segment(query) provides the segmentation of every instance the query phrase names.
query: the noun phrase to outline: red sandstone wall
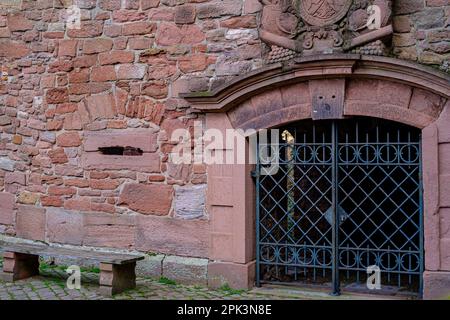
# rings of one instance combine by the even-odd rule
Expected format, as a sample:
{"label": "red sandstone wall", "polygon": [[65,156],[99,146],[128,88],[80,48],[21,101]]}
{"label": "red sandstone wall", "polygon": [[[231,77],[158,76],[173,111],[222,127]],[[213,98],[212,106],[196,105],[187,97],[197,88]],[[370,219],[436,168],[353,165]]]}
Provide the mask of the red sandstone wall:
{"label": "red sandstone wall", "polygon": [[395,16],[393,20],[394,30],[395,34],[393,40],[394,49],[393,52],[395,56],[403,59],[415,61],[425,64],[440,66],[442,70],[450,72],[450,67],[449,63],[450,59],[450,1],[446,0],[396,0],[394,3],[394,12]]}
{"label": "red sandstone wall", "polygon": [[[63,17],[64,6],[72,0],[23,1],[23,11],[10,12],[3,10],[0,15],[0,59],[9,74],[9,80],[0,83],[0,232],[25,238],[78,245],[117,247],[203,257],[208,256],[209,226],[207,214],[181,219],[176,209],[202,193],[193,186],[203,186],[206,182],[205,165],[176,166],[167,162],[168,154],[175,144],[168,139],[174,129],[191,127],[194,120],[204,117],[195,113],[184,100],[177,97],[180,92],[208,90],[263,65],[262,54],[264,47],[259,41],[256,27],[261,7],[257,0],[81,0],[77,2],[82,10],[82,30],[66,30]],[[440,66],[450,55],[450,3],[446,0],[396,0],[394,52],[398,57]],[[125,156],[109,157],[98,154],[98,148],[112,144],[128,145],[142,149],[142,157]]]}
{"label": "red sandstone wall", "polygon": [[443,112],[437,123],[439,147],[438,151],[439,163],[439,177],[435,178],[437,183],[438,181],[440,190],[439,195],[439,222],[440,230],[435,230],[439,235],[439,248],[440,258],[439,263],[435,263],[432,265],[440,270],[450,271],[450,124],[450,111],[448,106]]}

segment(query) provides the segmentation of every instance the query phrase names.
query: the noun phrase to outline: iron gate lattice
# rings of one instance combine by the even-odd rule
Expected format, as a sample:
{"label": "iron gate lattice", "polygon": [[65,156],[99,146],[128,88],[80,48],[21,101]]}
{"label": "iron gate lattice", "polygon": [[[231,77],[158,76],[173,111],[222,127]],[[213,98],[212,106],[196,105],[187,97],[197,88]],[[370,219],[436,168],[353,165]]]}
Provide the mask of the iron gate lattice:
{"label": "iron gate lattice", "polygon": [[[423,253],[423,235],[420,130],[389,121],[367,118],[357,118],[337,121],[303,121],[293,126],[280,128],[280,144],[258,144],[258,156],[262,151],[277,150],[279,157],[278,173],[271,175],[256,174],[257,206],[257,286],[262,281],[270,282],[275,281],[331,284],[334,293],[339,293],[341,283],[347,285],[365,282],[367,275],[367,267],[375,265],[381,269],[382,285],[390,287],[394,286],[411,291],[422,293]],[[260,172],[264,166],[258,157],[256,172]]]}

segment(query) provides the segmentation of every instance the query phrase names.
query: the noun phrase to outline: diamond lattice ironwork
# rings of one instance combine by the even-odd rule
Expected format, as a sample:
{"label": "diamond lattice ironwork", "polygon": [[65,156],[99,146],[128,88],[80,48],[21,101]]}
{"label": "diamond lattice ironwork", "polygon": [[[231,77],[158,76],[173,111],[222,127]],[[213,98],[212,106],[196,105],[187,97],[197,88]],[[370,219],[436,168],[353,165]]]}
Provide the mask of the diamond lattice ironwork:
{"label": "diamond lattice ironwork", "polygon": [[[423,240],[420,131],[391,122],[362,118],[355,120],[323,121],[319,122],[306,121],[294,126],[283,128],[281,138],[285,140],[279,145],[259,145],[259,148],[278,148],[280,161],[278,173],[271,175],[257,175],[257,259],[258,281],[298,281],[332,283],[336,292],[341,283],[362,281],[366,276],[367,267],[375,265],[380,268],[384,285],[394,284],[421,292],[423,265]],[[263,167],[258,163],[256,173]]]}

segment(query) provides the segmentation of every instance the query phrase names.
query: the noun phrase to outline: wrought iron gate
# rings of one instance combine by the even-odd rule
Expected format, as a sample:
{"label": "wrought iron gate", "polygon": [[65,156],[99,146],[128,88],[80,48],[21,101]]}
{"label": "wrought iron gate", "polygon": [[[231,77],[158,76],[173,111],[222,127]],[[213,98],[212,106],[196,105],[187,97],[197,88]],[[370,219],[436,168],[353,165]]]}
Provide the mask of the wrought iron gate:
{"label": "wrought iron gate", "polygon": [[280,143],[258,143],[258,155],[264,151],[275,150],[279,156],[278,173],[262,175],[261,170],[266,167],[258,156],[256,171],[257,205],[257,286],[262,282],[289,282],[318,283],[331,286],[334,294],[338,294],[342,285],[358,287],[358,283],[366,284],[368,266],[377,266],[381,271],[381,285],[388,288],[399,288],[422,293],[423,250],[421,159],[420,130],[389,121],[369,118],[356,118],[336,121],[305,121],[280,129]]}

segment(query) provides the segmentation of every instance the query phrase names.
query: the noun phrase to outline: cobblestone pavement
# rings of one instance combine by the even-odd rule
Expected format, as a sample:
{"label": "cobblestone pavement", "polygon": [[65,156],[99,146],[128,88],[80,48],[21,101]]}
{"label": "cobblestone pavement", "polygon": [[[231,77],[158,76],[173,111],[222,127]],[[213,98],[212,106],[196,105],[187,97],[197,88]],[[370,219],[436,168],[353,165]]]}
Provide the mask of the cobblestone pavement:
{"label": "cobblestone pavement", "polygon": [[[211,290],[205,287],[183,285],[177,284],[168,279],[137,278],[137,289],[129,290],[121,294],[115,295],[113,299],[120,300],[212,300],[239,300],[243,299],[256,300],[299,299],[303,300],[320,299],[332,299],[327,293],[323,292],[288,289],[281,289],[276,287],[268,288],[258,288],[248,291],[241,291],[224,288],[217,290]],[[99,273],[82,271],[81,290],[71,290],[66,287],[66,280],[68,276],[62,267],[41,267],[40,276],[18,281],[11,283],[0,280],[0,300],[100,300],[109,299],[99,295],[98,282]],[[352,295],[343,295],[338,299],[370,299],[374,296]]]}
{"label": "cobblestone pavement", "polygon": [[[14,282],[10,283],[0,280],[0,300],[100,300],[107,299],[99,294],[98,285],[98,274],[94,273],[84,273],[82,276],[81,290],[71,290],[66,287],[66,276],[63,270],[52,269],[42,271],[40,276]],[[271,295],[244,291],[236,291],[228,289],[218,290],[209,290],[207,287],[172,284],[172,281],[165,279],[156,279],[138,278],[136,289],[129,290],[121,294],[115,295],[113,299],[124,300],[178,300],[185,299],[189,300],[208,299],[271,299]]]}

